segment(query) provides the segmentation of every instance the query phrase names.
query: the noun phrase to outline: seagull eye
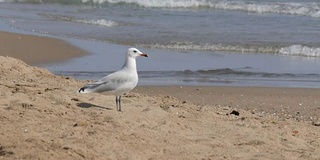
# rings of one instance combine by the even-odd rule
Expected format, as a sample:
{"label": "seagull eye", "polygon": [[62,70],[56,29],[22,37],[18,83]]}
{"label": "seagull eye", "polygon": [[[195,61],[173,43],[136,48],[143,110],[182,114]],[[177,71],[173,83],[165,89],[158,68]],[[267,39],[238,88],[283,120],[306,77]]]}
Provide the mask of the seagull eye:
{"label": "seagull eye", "polygon": [[135,50],[132,52],[136,53],[138,51]]}

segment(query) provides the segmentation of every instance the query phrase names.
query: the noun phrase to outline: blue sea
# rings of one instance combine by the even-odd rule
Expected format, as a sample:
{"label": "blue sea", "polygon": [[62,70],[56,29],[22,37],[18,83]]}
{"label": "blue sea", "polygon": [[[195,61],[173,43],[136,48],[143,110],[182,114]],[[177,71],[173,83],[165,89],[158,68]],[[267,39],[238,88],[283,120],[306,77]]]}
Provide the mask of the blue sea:
{"label": "blue sea", "polygon": [[139,85],[185,85],[208,86],[259,86],[320,88],[320,2],[316,0],[219,0],[0,0],[0,30],[19,33],[52,37],[62,39],[90,53],[89,55],[56,64],[44,64],[39,66],[48,69],[55,74],[70,76],[79,79],[87,79],[96,80],[120,68],[123,64],[125,51],[130,47],[135,47],[144,52],[149,54],[149,58],[138,58]]}

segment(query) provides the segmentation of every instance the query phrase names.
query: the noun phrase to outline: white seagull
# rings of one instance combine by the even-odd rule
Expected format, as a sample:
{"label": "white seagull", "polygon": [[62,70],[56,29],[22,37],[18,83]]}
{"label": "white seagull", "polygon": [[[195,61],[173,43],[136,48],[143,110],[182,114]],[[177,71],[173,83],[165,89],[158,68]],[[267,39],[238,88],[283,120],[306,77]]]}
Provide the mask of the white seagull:
{"label": "white seagull", "polygon": [[116,102],[117,110],[121,112],[121,96],[125,93],[129,92],[130,91],[137,85],[138,81],[138,77],[136,65],[136,58],[140,56],[148,57],[148,55],[139,51],[138,49],[134,48],[129,48],[126,54],[125,62],[124,63],[123,67],[119,70],[110,74],[99,80],[87,84],[83,87],[79,89],[79,93],[88,93],[93,92],[97,93],[108,92],[113,92],[116,96]]}

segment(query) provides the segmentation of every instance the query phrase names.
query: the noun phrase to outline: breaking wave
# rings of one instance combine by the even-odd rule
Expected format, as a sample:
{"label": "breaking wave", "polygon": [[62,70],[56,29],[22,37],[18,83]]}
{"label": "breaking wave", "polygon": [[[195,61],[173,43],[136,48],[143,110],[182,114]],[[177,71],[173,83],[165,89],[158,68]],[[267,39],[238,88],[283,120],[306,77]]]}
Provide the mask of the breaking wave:
{"label": "breaking wave", "polygon": [[76,19],[78,20],[74,20],[74,22],[86,24],[93,25],[97,25],[107,27],[118,26],[119,24],[113,21],[102,19],[92,19],[88,20],[84,19]]}
{"label": "breaking wave", "polygon": [[320,2],[298,2],[294,1],[284,2],[273,2],[259,1],[237,0],[230,1],[220,0],[0,0],[0,2],[14,2],[37,3],[49,3],[72,4],[93,4],[97,5],[114,4],[130,4],[137,5],[142,7],[165,8],[196,8],[194,9],[203,8],[208,8],[224,10],[238,11],[258,13],[271,13],[280,14],[299,15],[320,18]]}
{"label": "breaking wave", "polygon": [[277,53],[281,47],[277,46],[265,46],[245,45],[236,45],[216,44],[208,44],[200,45],[187,42],[176,42],[178,43],[166,44],[155,44],[145,45],[141,44],[141,46],[149,47],[152,48],[169,49],[188,50],[210,51],[219,51],[234,52],[247,53],[251,52],[256,53]]}
{"label": "breaking wave", "polygon": [[86,24],[91,25],[95,25],[99,26],[108,27],[118,26],[119,24],[117,22],[109,20],[103,19],[80,19],[68,16],[57,15],[43,14],[39,14],[39,15],[47,17],[51,19],[65,21],[73,22],[78,23]]}
{"label": "breaking wave", "polygon": [[302,45],[291,45],[293,46],[285,47],[281,48],[279,52],[280,54],[287,55],[299,56],[314,57],[320,57],[320,48],[304,46]]}
{"label": "breaking wave", "polygon": [[177,43],[173,44],[157,44],[145,45],[141,44],[141,46],[153,48],[167,49],[188,50],[210,51],[236,52],[245,53],[266,53],[277,54],[295,56],[316,57],[320,57],[320,48],[316,47],[311,47],[300,45],[293,45],[285,47],[277,46],[271,46],[273,45],[267,46],[243,45],[230,45],[216,44],[212,44],[198,45],[190,43]]}
{"label": "breaking wave", "polygon": [[97,4],[111,3],[115,4],[116,3],[120,3],[135,4],[139,6],[145,7],[168,8],[208,8],[226,10],[239,11],[259,13],[270,13],[283,14],[298,15],[309,16],[313,17],[320,18],[320,3],[312,2],[313,3],[301,2],[287,2],[283,3],[279,2],[263,2],[240,0],[229,1],[221,0],[152,0],[154,1],[146,0],[82,0],[83,3],[87,3],[89,2]]}
{"label": "breaking wave", "polygon": [[109,27],[118,26],[119,24],[117,22],[109,20],[103,19],[80,19],[68,16],[53,15],[47,14],[38,14],[47,17],[51,19],[57,20],[66,21],[72,22],[85,24],[92,25],[96,25],[104,27]]}

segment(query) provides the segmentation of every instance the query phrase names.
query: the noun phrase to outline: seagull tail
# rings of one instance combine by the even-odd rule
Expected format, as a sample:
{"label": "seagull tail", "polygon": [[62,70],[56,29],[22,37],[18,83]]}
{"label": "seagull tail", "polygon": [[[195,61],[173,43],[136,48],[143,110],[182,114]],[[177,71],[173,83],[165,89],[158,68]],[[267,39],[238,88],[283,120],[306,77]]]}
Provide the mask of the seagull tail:
{"label": "seagull tail", "polygon": [[81,93],[88,93],[92,92],[91,89],[86,86],[85,86],[81,88],[80,88],[78,92]]}
{"label": "seagull tail", "polygon": [[81,88],[80,88],[78,92],[81,93],[86,93],[95,92],[99,92],[99,87],[101,84],[102,83],[92,82],[94,83],[89,83],[84,86]]}

